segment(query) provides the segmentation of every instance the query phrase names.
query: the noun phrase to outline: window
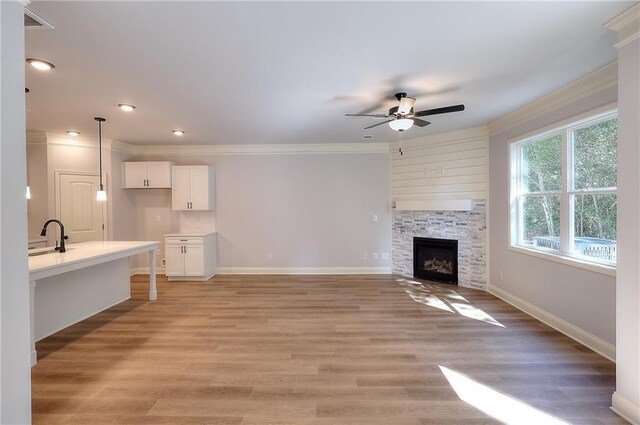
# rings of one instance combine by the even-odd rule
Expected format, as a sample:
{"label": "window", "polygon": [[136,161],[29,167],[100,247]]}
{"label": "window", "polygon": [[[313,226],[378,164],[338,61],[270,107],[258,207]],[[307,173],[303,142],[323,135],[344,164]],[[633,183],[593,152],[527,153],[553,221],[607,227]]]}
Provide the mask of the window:
{"label": "window", "polygon": [[584,261],[615,266],[616,258],[617,167],[617,113],[609,111],[515,142],[511,143],[511,246],[535,249],[553,255],[577,258]]}

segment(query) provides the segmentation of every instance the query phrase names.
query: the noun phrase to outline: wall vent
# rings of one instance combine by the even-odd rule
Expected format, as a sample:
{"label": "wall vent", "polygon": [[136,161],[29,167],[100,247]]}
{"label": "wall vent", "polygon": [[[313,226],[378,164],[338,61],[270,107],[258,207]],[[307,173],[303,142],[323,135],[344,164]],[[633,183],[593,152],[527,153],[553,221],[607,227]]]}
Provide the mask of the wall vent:
{"label": "wall vent", "polygon": [[53,29],[54,27],[52,24],[29,9],[25,8],[24,11],[24,24],[25,28],[36,28]]}

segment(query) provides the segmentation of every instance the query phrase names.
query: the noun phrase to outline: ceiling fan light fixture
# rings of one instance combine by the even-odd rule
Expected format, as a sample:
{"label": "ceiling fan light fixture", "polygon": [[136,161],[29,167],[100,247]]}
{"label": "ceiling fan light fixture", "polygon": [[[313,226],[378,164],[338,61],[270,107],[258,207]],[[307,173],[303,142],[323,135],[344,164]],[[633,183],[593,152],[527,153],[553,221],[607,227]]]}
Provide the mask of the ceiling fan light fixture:
{"label": "ceiling fan light fixture", "polygon": [[81,134],[77,131],[67,131],[67,133],[70,137],[71,136],[75,137],[80,135]]}
{"label": "ceiling fan light fixture", "polygon": [[416,99],[411,97],[404,97],[400,99],[400,102],[397,113],[401,115],[406,115],[410,113],[415,103]]}
{"label": "ceiling fan light fixture", "polygon": [[404,131],[412,127],[414,123],[412,119],[404,118],[400,118],[402,119],[397,119],[389,122],[389,127],[395,131]]}
{"label": "ceiling fan light fixture", "polygon": [[181,130],[173,130],[172,133],[177,136],[181,136],[185,134],[185,131]]}

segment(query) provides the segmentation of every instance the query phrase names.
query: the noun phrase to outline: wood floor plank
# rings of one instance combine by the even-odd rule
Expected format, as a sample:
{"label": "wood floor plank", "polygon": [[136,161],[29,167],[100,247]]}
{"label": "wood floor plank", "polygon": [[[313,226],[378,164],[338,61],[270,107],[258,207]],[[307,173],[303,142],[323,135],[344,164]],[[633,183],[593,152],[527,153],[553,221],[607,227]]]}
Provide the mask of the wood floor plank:
{"label": "wood floor plank", "polygon": [[428,282],[418,282],[394,276],[351,275],[337,276],[254,276],[219,276],[207,282],[170,282],[159,278],[159,300],[147,301],[148,276],[133,276],[131,299],[38,342],[39,363],[32,369],[33,423],[51,425],[339,425],[467,425],[494,425],[502,422],[487,415],[480,407],[462,400],[442,368],[455,372],[483,391],[492,391],[575,425],[610,425],[626,423],[608,409],[615,384],[615,366],[597,354],[485,292]]}

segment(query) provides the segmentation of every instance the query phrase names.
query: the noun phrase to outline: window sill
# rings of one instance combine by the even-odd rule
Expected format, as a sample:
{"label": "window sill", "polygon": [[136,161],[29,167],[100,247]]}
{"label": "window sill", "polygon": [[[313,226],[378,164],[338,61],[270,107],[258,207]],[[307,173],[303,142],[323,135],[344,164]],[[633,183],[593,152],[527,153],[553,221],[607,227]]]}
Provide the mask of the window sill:
{"label": "window sill", "polygon": [[616,277],[616,267],[612,266],[585,261],[580,259],[559,253],[552,253],[534,249],[527,248],[519,246],[509,246],[508,249],[512,251],[541,258],[547,260],[579,268],[609,276]]}

